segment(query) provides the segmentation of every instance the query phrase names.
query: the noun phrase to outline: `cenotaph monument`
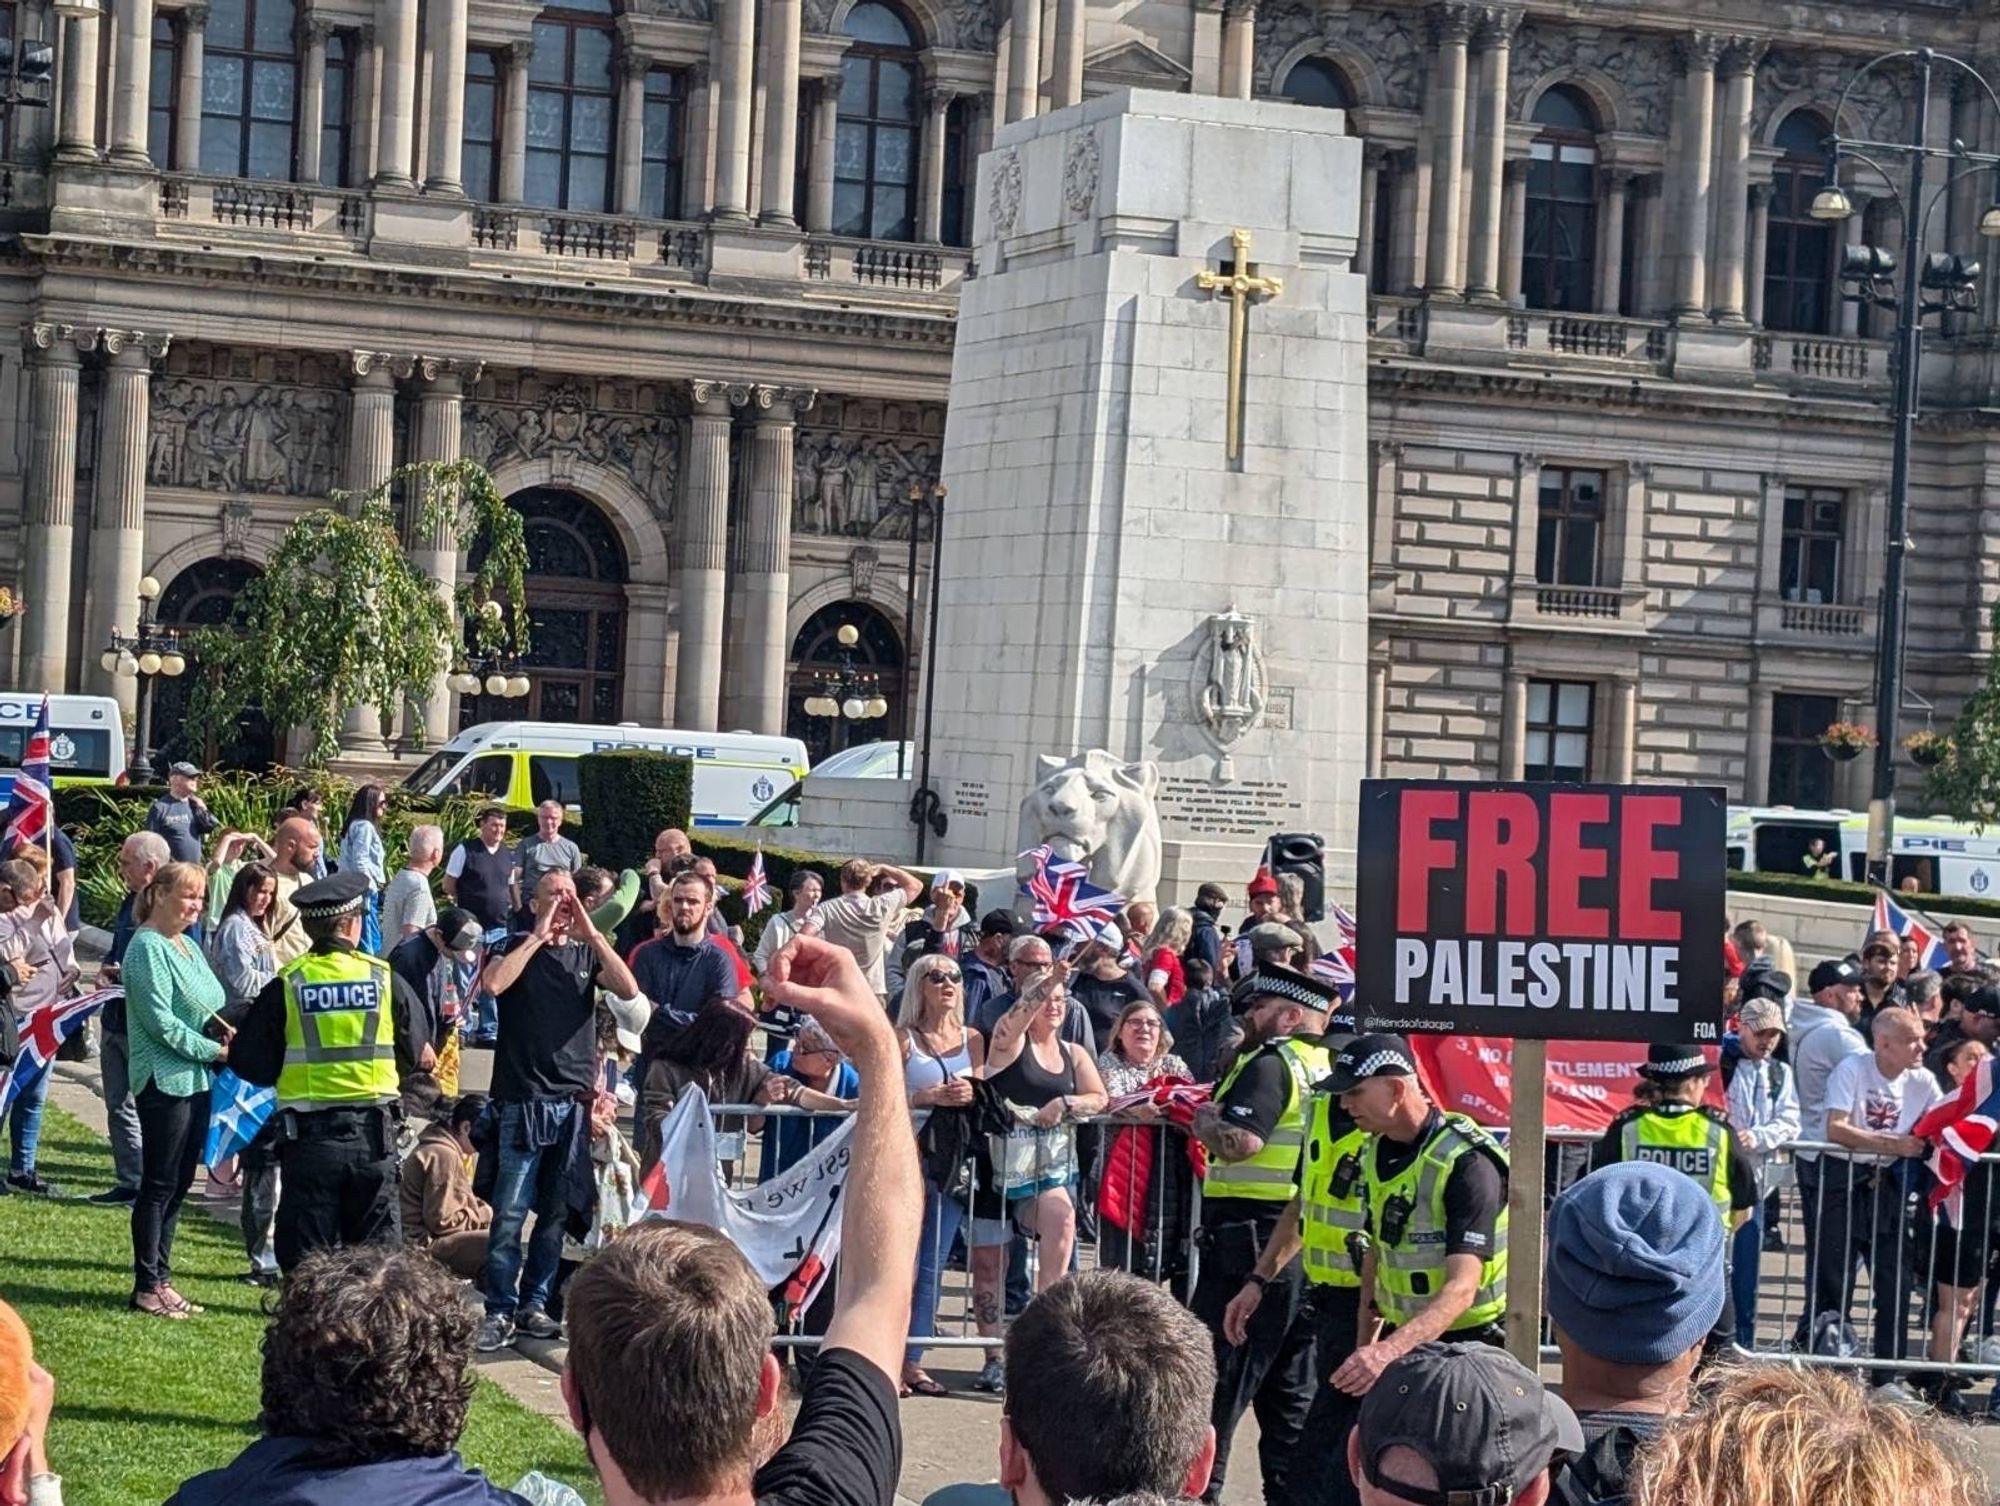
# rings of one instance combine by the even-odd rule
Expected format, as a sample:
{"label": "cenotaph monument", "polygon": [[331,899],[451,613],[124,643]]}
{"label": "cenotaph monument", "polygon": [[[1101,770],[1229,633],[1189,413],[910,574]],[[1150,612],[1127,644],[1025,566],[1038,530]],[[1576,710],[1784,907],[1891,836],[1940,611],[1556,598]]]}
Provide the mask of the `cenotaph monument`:
{"label": "cenotaph monument", "polygon": [[973,868],[1008,864],[1027,830],[1138,831],[1145,798],[1159,814],[1159,898],[1186,903],[1199,880],[1247,881],[1270,832],[1309,829],[1327,837],[1332,873],[1349,872],[1367,723],[1365,284],[1349,267],[1356,248],[1361,150],[1338,111],[1192,95],[1124,91],[1001,128],[978,170],[974,275],[962,291],[943,462],[947,496],[930,777],[950,824],[930,860]]}

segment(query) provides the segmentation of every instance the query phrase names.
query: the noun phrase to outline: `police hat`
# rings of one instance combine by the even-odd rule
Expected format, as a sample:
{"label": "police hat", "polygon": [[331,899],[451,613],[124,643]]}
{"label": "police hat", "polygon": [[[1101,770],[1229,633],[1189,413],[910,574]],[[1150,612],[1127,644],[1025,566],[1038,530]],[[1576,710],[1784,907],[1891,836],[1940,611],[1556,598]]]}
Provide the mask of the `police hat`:
{"label": "police hat", "polygon": [[1678,1081],[1706,1074],[1715,1069],[1700,1045],[1691,1044],[1655,1043],[1649,1046],[1647,1061],[1637,1068],[1638,1074],[1648,1080],[1658,1082]]}
{"label": "police hat", "polygon": [[1352,1091],[1373,1078],[1387,1076],[1416,1076],[1418,1072],[1414,1054],[1406,1039],[1394,1034],[1374,1033],[1358,1036],[1344,1045],[1333,1061],[1330,1075],[1315,1085],[1317,1090],[1339,1095]]}
{"label": "police hat", "polygon": [[298,889],[292,897],[292,903],[300,915],[308,920],[332,919],[361,911],[370,887],[367,877],[358,871],[344,870]]}
{"label": "police hat", "polygon": [[1331,984],[1311,975],[1278,965],[1266,965],[1258,969],[1247,979],[1248,995],[1246,1007],[1252,1007],[1263,998],[1279,998],[1322,1013],[1335,1009],[1339,1001],[1337,992]]}

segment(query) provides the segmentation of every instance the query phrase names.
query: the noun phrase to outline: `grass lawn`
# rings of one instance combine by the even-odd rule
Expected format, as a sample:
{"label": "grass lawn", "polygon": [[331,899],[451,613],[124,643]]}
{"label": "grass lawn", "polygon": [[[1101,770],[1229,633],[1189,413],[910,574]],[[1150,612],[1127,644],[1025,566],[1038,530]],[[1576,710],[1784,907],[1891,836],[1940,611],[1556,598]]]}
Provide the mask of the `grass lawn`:
{"label": "grass lawn", "polygon": [[[15,1196],[0,1199],[0,1295],[22,1313],[34,1337],[38,1360],[56,1376],[58,1392],[49,1450],[68,1499],[82,1506],[158,1506],[190,1475],[225,1464],[256,1436],[264,1292],[236,1283],[246,1264],[235,1229],[204,1214],[192,1197],[183,1214],[175,1246],[176,1286],[208,1311],[183,1324],[150,1318],[127,1310],[132,1281],[128,1210]],[[580,1442],[570,1430],[519,1405],[489,1381],[481,1378],[460,1452],[503,1486],[536,1468],[601,1500]],[[109,1146],[74,1119],[51,1107],[44,1122],[39,1169],[73,1198],[111,1184]]]}

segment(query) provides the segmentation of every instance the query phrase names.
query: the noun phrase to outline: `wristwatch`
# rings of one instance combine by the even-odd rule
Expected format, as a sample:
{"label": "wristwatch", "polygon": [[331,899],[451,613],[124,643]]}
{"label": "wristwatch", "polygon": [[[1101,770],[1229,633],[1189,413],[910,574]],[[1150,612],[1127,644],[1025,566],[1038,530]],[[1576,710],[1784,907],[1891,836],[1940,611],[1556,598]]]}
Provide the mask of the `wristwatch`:
{"label": "wristwatch", "polygon": [[1246,1285],[1254,1284],[1260,1291],[1268,1289],[1269,1279],[1253,1269],[1244,1279]]}

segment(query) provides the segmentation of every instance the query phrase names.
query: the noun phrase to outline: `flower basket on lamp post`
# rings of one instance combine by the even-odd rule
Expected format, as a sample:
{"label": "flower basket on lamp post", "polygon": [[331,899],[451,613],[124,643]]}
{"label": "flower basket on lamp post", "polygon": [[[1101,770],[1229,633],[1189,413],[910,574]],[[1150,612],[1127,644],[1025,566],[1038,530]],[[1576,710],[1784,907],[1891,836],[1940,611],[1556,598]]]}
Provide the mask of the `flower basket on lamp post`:
{"label": "flower basket on lamp post", "polygon": [[1937,767],[1949,759],[1954,748],[1950,735],[1927,729],[1913,734],[1903,740],[1903,746],[1915,765],[1925,768]]}
{"label": "flower basket on lamp post", "polygon": [[1877,745],[1876,735],[1871,728],[1851,722],[1838,721],[1825,728],[1819,738],[1821,749],[1829,759],[1838,762],[1852,761]]}

